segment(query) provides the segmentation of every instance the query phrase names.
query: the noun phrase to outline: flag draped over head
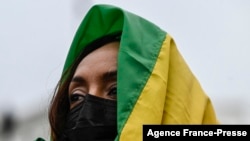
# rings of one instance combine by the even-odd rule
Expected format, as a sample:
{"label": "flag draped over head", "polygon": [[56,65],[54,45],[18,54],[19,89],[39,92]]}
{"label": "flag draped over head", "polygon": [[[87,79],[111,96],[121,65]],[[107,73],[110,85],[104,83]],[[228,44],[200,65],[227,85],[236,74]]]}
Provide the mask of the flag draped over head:
{"label": "flag draped over head", "polygon": [[112,33],[121,32],[120,46],[118,56],[117,97],[117,110],[118,134],[116,140],[127,141],[142,141],[142,125],[147,124],[216,124],[217,121],[214,110],[209,98],[202,89],[199,83],[180,54],[172,37],[167,33],[154,24],[141,17],[116,7],[108,5],[94,5],[89,11],[80,25],[77,31],[68,54],[64,67],[64,71],[68,69],[73,63],[87,44],[99,38]]}

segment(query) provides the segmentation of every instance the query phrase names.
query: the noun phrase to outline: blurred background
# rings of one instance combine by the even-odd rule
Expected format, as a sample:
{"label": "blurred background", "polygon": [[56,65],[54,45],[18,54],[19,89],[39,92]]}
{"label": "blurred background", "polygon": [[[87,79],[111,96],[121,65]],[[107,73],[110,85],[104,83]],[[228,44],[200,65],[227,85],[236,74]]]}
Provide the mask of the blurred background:
{"label": "blurred background", "polygon": [[174,38],[181,53],[206,92],[212,100],[218,117],[221,123],[226,124],[249,124],[250,122],[250,101],[250,92],[249,88],[250,80],[250,39],[250,1],[246,0],[191,0],[187,1],[183,0],[145,0],[141,1],[127,0],[71,0],[73,1],[49,0],[38,1],[30,0],[10,0],[6,1],[0,1],[0,111],[0,141],[29,141],[34,140],[39,136],[49,141],[49,129],[47,115],[49,103],[55,86],[59,78],[68,50],[77,28],[86,13],[92,5],[99,3],[116,5],[143,17],[156,24],[169,33]]}

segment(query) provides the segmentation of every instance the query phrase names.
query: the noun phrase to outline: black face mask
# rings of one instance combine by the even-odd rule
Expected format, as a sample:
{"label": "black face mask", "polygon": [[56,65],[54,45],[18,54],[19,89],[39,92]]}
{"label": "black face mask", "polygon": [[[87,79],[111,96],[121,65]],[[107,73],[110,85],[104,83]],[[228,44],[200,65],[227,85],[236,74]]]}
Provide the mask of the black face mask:
{"label": "black face mask", "polygon": [[89,94],[87,94],[83,102],[72,109],[69,113],[68,119],[66,123],[66,126],[64,134],[61,138],[60,140],[63,141],[113,141],[115,138],[117,134],[117,116],[116,112],[117,106],[116,102],[117,101],[100,98]]}

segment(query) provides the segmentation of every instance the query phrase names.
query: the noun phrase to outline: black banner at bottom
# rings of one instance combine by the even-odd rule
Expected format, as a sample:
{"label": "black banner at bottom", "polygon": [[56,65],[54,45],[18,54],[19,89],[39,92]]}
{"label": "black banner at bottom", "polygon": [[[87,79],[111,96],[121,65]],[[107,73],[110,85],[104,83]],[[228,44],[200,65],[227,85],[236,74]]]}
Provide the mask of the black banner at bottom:
{"label": "black banner at bottom", "polygon": [[169,137],[249,137],[250,131],[250,125],[143,125],[143,141],[161,141],[165,140]]}

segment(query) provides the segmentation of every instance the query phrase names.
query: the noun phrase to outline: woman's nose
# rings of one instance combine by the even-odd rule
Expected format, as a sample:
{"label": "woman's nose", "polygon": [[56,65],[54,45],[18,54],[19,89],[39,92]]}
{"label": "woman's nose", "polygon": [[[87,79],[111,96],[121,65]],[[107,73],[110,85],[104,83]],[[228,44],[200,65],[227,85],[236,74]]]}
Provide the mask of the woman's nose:
{"label": "woman's nose", "polygon": [[103,98],[105,98],[102,90],[97,86],[94,86],[90,88],[88,93],[91,95]]}

